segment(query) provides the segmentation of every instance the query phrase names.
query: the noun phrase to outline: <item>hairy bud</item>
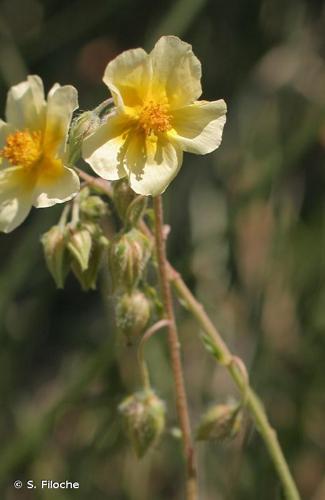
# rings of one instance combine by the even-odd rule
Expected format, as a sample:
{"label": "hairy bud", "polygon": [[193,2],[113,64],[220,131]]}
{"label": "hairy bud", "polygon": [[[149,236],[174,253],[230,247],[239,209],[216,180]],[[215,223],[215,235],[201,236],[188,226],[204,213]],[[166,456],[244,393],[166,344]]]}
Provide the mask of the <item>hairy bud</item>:
{"label": "hairy bud", "polygon": [[100,124],[100,119],[97,114],[93,111],[86,111],[75,118],[72,124],[69,135],[68,146],[68,155],[70,164],[74,164],[79,159],[81,151],[82,143],[83,139],[94,131]]}
{"label": "hairy bud", "polygon": [[132,227],[136,227],[140,220],[142,218],[147,207],[147,203],[148,199],[146,196],[143,196],[139,195],[131,202],[127,209],[125,216],[125,221],[128,226]]}
{"label": "hairy bud", "polygon": [[97,114],[94,110],[90,110],[82,113],[75,120],[73,125],[74,129],[74,133],[79,137],[84,138],[89,135],[96,130],[96,129],[100,124],[100,119]]}
{"label": "hairy bud", "polygon": [[55,225],[41,237],[41,241],[43,246],[44,254],[47,266],[58,288],[63,288],[66,277],[69,271],[69,257],[66,248],[66,241],[65,228]]}
{"label": "hairy bud", "polygon": [[116,323],[119,330],[126,338],[129,344],[143,332],[150,318],[150,303],[146,297],[142,292],[136,290],[132,292],[122,295],[118,302],[116,309]]}
{"label": "hairy bud", "polygon": [[88,219],[92,221],[97,222],[107,213],[108,209],[107,204],[98,196],[92,195],[84,198],[80,203],[80,213],[83,218]]}
{"label": "hairy bud", "polygon": [[137,286],[142,276],[145,267],[150,257],[151,250],[151,246],[147,237],[137,229],[132,229],[132,230],[119,236],[112,241],[109,251],[109,265],[111,273],[113,286],[114,289],[120,288],[130,290]]}
{"label": "hairy bud", "polygon": [[150,447],[157,443],[165,427],[165,406],[162,400],[157,397],[154,392],[150,390],[146,390],[134,394],[125,399],[119,406],[119,410],[123,418],[127,433],[136,454],[138,458],[142,458],[146,453]]}
{"label": "hairy bud", "polygon": [[78,225],[80,226],[75,229],[70,229],[71,233],[68,240],[67,247],[70,252],[73,259],[77,261],[82,271],[85,271],[88,267],[91,249],[92,243],[92,239],[91,234],[88,228],[82,225]]}
{"label": "hairy bud", "polygon": [[78,280],[81,286],[84,291],[95,290],[97,285],[97,280],[101,264],[106,253],[109,243],[105,236],[102,235],[97,237],[93,237],[92,242],[88,265],[87,270],[82,270],[78,262],[74,261],[72,264],[72,269],[74,274]]}
{"label": "hairy bud", "polygon": [[234,438],[240,429],[242,418],[241,407],[237,404],[219,404],[208,410],[203,416],[196,432],[196,440],[224,440],[228,438],[230,439]]}
{"label": "hairy bud", "polygon": [[136,194],[134,192],[129,186],[128,182],[124,178],[113,183],[113,199],[115,207],[120,218],[124,221],[126,216],[127,210],[131,202],[136,198]]}

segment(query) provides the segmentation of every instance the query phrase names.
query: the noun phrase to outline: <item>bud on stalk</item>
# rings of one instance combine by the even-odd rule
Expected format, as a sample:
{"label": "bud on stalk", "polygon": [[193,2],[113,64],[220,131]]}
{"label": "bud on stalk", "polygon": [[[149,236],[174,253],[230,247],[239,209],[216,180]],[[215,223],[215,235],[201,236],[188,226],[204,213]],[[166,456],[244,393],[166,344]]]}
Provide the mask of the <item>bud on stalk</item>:
{"label": "bud on stalk", "polygon": [[89,260],[92,243],[91,235],[87,227],[84,227],[81,225],[75,229],[70,229],[71,233],[67,243],[67,247],[71,254],[72,258],[77,261],[82,271],[85,271],[88,267]]}
{"label": "bud on stalk", "polygon": [[122,221],[124,221],[128,208],[131,203],[137,196],[131,188],[129,187],[128,182],[123,179],[113,182],[113,197],[114,205],[118,214]]}
{"label": "bud on stalk", "polygon": [[100,119],[97,114],[93,111],[86,111],[75,118],[73,122],[69,133],[68,148],[68,153],[69,163],[72,164],[76,163],[80,157],[83,139],[94,131],[100,124]]}
{"label": "bud on stalk", "polygon": [[242,419],[241,406],[238,404],[220,404],[214,406],[204,414],[196,432],[196,440],[224,440],[228,438],[231,439],[236,436],[240,429]]}
{"label": "bud on stalk", "polygon": [[151,246],[147,237],[137,229],[132,229],[132,230],[119,236],[112,241],[109,250],[109,265],[112,277],[113,289],[116,290],[117,288],[126,289],[130,291],[137,286],[142,276],[145,267],[150,257],[151,250]]}
{"label": "bud on stalk", "polygon": [[162,400],[157,397],[153,391],[149,390],[145,390],[136,393],[128,397],[120,404],[119,409],[125,424],[126,431],[136,454],[138,458],[142,458],[147,453],[148,449],[157,443],[165,427],[165,406]]}
{"label": "bud on stalk", "polygon": [[95,195],[90,195],[92,196],[88,196],[81,200],[80,205],[80,213],[82,218],[90,221],[97,222],[107,213],[108,209],[107,205],[100,197]]}
{"label": "bud on stalk", "polygon": [[66,248],[66,232],[65,228],[58,225],[55,225],[42,236],[41,241],[47,266],[58,288],[63,288],[65,279],[69,271],[69,257]]}
{"label": "bud on stalk", "polygon": [[92,239],[92,243],[91,248],[87,269],[82,270],[78,261],[72,262],[72,270],[74,274],[78,280],[81,286],[84,291],[92,290],[96,290],[97,280],[101,264],[108,247],[108,241],[105,236],[101,235]]}
{"label": "bud on stalk", "polygon": [[127,209],[125,216],[125,220],[126,226],[131,228],[136,227],[143,216],[147,207],[148,197],[139,195],[131,202]]}
{"label": "bud on stalk", "polygon": [[126,338],[129,344],[143,332],[150,318],[150,304],[147,298],[142,292],[136,290],[130,293],[126,293],[120,297],[116,309],[116,323],[119,330]]}

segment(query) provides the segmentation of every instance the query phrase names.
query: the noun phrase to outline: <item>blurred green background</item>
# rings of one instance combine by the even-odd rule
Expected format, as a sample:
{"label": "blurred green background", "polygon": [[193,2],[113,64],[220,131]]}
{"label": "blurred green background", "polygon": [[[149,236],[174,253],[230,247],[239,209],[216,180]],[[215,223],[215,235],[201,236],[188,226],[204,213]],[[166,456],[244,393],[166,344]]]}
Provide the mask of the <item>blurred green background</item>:
{"label": "blurred green background", "polygon": [[[325,498],[324,460],[325,450],[325,210],[325,63],[325,3],[313,0],[266,0],[258,1],[184,0],[157,2],[146,0],[1,0],[0,5],[0,98],[3,111],[8,86],[23,80],[28,73],[40,74],[48,90],[55,81],[74,84],[79,90],[80,108],[86,110],[108,97],[101,79],[106,63],[125,49],[143,45],[148,51],[161,34],[176,34],[191,43],[203,66],[203,99],[225,98],[230,109],[221,148],[207,157],[185,156],[184,167],[165,195],[166,217],[172,227],[168,255],[206,307],[232,349],[248,363],[251,382],[261,396],[287,456],[303,499],[321,500]],[[115,339],[113,300],[103,275],[98,292],[82,293],[75,279],[70,276],[64,291],[57,291],[44,265],[39,238],[57,219],[61,208],[34,211],[25,224],[9,235],[0,235],[0,381],[1,401],[0,424],[0,499],[158,500],[183,498],[183,469],[181,445],[168,431],[157,449],[140,462],[135,459],[118,421],[116,407],[124,396],[138,388],[139,380],[134,349],[121,346]],[[274,500],[282,498],[279,484],[261,439],[247,421],[242,433],[231,443],[198,444],[201,500]],[[200,346],[197,324],[179,307],[178,313],[192,421],[195,426],[201,413],[212,404],[237,393],[223,368],[218,368]],[[160,396],[168,401],[168,429],[176,425],[168,357],[164,337],[151,339],[147,349],[154,384]],[[13,489],[12,482],[44,479],[80,481],[79,491]]]}

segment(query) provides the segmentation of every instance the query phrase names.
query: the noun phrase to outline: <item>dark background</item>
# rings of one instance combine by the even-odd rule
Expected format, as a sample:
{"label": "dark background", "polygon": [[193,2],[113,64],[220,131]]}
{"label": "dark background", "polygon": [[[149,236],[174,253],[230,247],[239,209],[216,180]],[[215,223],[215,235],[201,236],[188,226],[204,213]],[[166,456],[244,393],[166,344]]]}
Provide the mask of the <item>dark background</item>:
{"label": "dark background", "polygon": [[[252,384],[263,399],[304,499],[321,500],[325,498],[324,459],[325,449],[324,340],[325,318],[325,221],[324,202],[325,168],[325,80],[324,47],[325,10],[323,1],[281,0],[247,1],[185,0],[157,2],[145,0],[77,0],[69,1],[6,0],[0,1],[0,98],[3,111],[7,89],[30,73],[40,74],[48,90],[55,81],[78,87],[81,110],[92,108],[109,95],[100,80],[107,62],[125,49],[143,45],[149,51],[161,34],[176,34],[190,43],[203,65],[203,99],[225,98],[229,111],[221,149],[206,157],[186,155],[182,170],[165,195],[166,216],[172,227],[168,255],[204,304],[233,350],[247,362]],[[147,349],[153,380],[160,396],[168,402],[168,429],[159,447],[139,463],[130,450],[117,416],[116,407],[124,396],[137,388],[139,383],[134,351],[116,341],[112,306],[114,302],[103,275],[98,292],[82,293],[73,277],[68,279],[65,291],[57,291],[44,265],[39,238],[57,220],[61,208],[33,211],[27,222],[10,235],[0,235],[0,381],[1,401],[0,424],[0,498],[30,500],[103,499],[118,500],[181,499],[183,495],[183,469],[181,447],[170,431],[176,425],[171,378],[164,337],[153,339]],[[249,424],[233,443],[198,444],[202,500],[274,500],[282,498],[278,481],[262,441]],[[226,373],[204,351],[197,337],[198,327],[186,312],[178,310],[192,421],[195,426],[201,413],[214,402],[222,402],[236,392]],[[79,491],[13,489],[12,482],[44,479],[80,481]]]}

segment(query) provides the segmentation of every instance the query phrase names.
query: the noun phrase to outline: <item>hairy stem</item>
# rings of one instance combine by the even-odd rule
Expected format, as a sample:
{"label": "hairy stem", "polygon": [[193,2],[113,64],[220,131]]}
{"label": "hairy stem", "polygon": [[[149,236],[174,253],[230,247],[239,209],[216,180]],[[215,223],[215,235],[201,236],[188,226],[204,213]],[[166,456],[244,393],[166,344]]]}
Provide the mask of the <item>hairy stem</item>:
{"label": "hairy stem", "polygon": [[168,263],[166,257],[166,253],[165,240],[163,232],[163,209],[161,196],[154,197],[155,225],[155,235],[157,256],[162,294],[166,316],[168,320],[168,341],[175,387],[177,411],[182,434],[187,473],[186,492],[186,500],[196,500],[198,496],[197,487],[197,476],[196,463],[192,441],[190,421],[182,368],[180,352],[180,347],[175,319],[170,285],[168,273]]}
{"label": "hairy stem", "polygon": [[209,318],[203,307],[195,298],[187,287],[178,273],[169,265],[169,278],[180,298],[186,303],[187,307],[196,319],[218,353],[220,363],[225,365],[238,388],[255,423],[256,427],[261,434],[282,484],[285,495],[287,500],[300,500],[299,494],[282,451],[275,431],[268,420],[266,413],[258,397],[249,385],[246,370],[242,368],[243,363],[233,356]]}
{"label": "hairy stem", "polygon": [[87,184],[95,189],[97,189],[111,198],[113,193],[112,187],[110,182],[98,177],[94,177],[94,176],[88,174],[82,170],[76,167],[74,167],[80,178],[86,182]]}

